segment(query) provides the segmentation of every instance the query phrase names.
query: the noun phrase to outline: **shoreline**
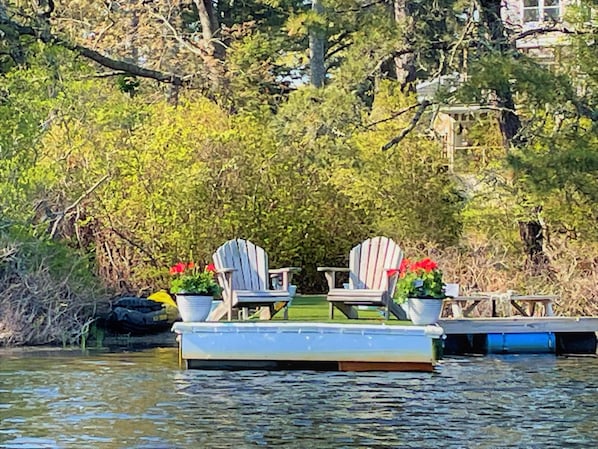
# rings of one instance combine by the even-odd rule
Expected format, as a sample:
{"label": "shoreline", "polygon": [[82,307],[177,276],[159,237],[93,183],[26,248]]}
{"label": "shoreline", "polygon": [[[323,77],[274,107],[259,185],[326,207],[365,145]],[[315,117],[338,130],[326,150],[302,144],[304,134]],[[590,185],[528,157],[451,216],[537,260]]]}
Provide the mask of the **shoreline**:
{"label": "shoreline", "polygon": [[103,350],[136,350],[158,348],[178,348],[176,336],[170,329],[159,333],[140,335],[120,334],[106,333],[100,340],[92,339],[84,346],[63,346],[58,344],[13,346],[7,347],[0,347],[0,356],[9,356],[13,354],[36,352],[59,353],[74,351]]}

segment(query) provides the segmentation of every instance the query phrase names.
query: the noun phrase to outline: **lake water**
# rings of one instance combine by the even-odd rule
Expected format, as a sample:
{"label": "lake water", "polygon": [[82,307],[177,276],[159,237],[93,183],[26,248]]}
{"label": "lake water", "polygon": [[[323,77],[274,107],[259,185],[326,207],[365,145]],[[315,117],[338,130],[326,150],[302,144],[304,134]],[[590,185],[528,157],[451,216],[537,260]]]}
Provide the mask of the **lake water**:
{"label": "lake water", "polygon": [[262,372],[258,371],[187,371],[179,369],[175,347],[124,352],[39,351],[25,350],[0,351],[0,448],[250,448],[269,447],[317,449],[334,448],[598,448],[598,359],[592,357],[564,358],[549,356],[502,356],[444,359],[435,373],[348,373],[301,371]]}

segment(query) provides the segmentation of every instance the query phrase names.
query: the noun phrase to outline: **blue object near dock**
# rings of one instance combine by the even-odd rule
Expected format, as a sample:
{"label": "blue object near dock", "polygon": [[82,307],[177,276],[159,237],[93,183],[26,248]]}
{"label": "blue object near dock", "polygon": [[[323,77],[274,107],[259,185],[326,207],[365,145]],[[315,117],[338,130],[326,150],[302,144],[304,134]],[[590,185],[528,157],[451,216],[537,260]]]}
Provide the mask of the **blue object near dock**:
{"label": "blue object near dock", "polygon": [[542,333],[536,333],[488,334],[486,341],[488,354],[503,354],[526,353],[556,353],[556,341],[555,334],[551,332],[544,332]]}

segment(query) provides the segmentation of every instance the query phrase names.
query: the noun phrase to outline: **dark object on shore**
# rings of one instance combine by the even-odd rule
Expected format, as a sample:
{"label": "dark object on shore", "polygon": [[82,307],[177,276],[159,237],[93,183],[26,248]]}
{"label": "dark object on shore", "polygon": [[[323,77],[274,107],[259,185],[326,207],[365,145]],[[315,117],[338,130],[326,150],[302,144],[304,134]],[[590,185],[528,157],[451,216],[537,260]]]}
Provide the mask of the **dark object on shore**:
{"label": "dark object on shore", "polygon": [[109,328],[115,332],[137,334],[148,334],[160,332],[170,329],[174,321],[172,315],[162,303],[143,298],[135,297],[124,297],[119,299],[112,305],[112,309],[107,318],[107,324]]}

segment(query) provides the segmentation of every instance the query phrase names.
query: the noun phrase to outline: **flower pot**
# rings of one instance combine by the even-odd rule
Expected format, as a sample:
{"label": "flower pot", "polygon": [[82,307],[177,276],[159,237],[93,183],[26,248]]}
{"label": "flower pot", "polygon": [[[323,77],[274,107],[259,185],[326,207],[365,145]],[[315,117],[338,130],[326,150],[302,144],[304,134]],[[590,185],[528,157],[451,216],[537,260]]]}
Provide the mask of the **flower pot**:
{"label": "flower pot", "polygon": [[409,316],[412,322],[417,325],[427,325],[436,323],[439,319],[441,314],[443,303],[443,299],[419,298],[408,298]]}
{"label": "flower pot", "polygon": [[181,317],[184,322],[190,322],[205,321],[209,315],[212,308],[213,297],[211,296],[192,294],[185,294],[177,293],[176,298],[177,306]]}
{"label": "flower pot", "polygon": [[404,302],[399,304],[400,308],[405,312],[406,318],[407,320],[411,320],[410,315],[409,306],[408,302]]}

